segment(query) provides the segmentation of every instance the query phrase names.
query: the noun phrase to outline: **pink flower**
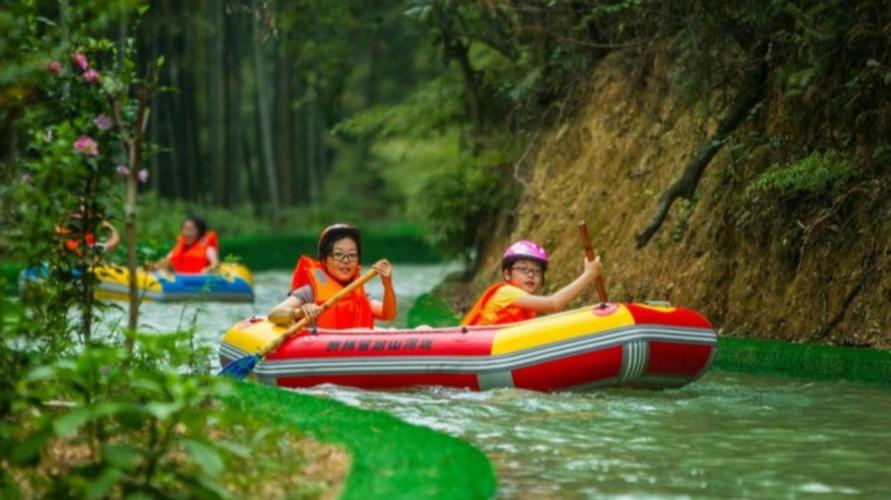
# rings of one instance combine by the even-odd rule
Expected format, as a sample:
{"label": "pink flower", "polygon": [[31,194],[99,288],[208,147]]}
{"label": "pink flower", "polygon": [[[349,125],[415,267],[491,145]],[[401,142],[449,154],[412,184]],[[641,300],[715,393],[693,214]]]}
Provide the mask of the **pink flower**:
{"label": "pink flower", "polygon": [[108,116],[103,114],[99,114],[94,118],[94,123],[99,129],[104,131],[109,129],[112,127],[113,123],[112,119]]}
{"label": "pink flower", "polygon": [[74,142],[74,148],[81,153],[88,156],[98,156],[98,144],[91,138],[87,136],[82,136]]}
{"label": "pink flower", "polygon": [[83,76],[85,81],[89,83],[94,83],[99,81],[100,75],[98,72],[92,69],[89,69],[84,72]]}
{"label": "pink flower", "polygon": [[32,180],[32,176],[28,173],[24,173],[26,174],[22,174],[21,178],[21,182],[26,184],[31,182]]}
{"label": "pink flower", "polygon": [[138,178],[141,183],[146,183],[148,179],[149,175],[147,169],[143,168],[138,173]]}
{"label": "pink flower", "polygon": [[117,175],[124,177],[125,177],[129,174],[129,170],[127,166],[122,164],[117,166],[115,172],[116,170]]}
{"label": "pink flower", "polygon": [[89,68],[89,64],[84,54],[80,53],[74,53],[72,56],[72,60],[80,67],[82,71],[87,71]]}
{"label": "pink flower", "polygon": [[49,72],[55,75],[60,75],[62,71],[61,63],[58,61],[53,60],[49,62],[47,68]]}

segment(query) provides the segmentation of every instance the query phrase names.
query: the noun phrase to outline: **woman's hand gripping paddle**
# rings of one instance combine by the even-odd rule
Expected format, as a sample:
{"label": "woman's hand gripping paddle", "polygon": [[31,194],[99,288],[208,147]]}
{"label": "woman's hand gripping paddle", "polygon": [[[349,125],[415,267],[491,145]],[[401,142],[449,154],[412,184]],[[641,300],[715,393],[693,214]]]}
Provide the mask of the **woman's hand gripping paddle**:
{"label": "woman's hand gripping paddle", "polygon": [[[306,327],[311,322],[309,318],[304,317],[284,332],[272,342],[257,353],[240,358],[232,362],[220,371],[217,375],[225,375],[240,379],[247,377],[264,357],[281,346],[283,342]],[[339,291],[320,306],[322,313],[334,305],[341,299],[372,279],[377,275],[377,271],[372,269]]]}
{"label": "woman's hand gripping paddle", "polygon": [[[580,221],[578,226],[580,237],[586,253],[586,257],[588,261],[594,261],[595,255],[592,244],[585,221]],[[598,276],[595,280],[595,284],[600,301],[604,304],[608,302],[608,299],[606,290],[602,276]]]}

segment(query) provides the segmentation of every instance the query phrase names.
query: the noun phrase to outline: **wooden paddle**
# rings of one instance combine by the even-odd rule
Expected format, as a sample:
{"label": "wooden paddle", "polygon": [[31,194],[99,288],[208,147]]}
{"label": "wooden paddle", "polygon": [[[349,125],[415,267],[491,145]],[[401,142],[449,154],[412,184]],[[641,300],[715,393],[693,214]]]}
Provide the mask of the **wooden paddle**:
{"label": "wooden paddle", "polygon": [[[593,261],[595,257],[595,254],[585,221],[580,221],[578,226],[580,237],[586,253],[587,261]],[[602,303],[608,302],[608,299],[606,290],[602,276],[598,276],[595,281],[595,284],[599,298]]]}
{"label": "wooden paddle", "polygon": [[[305,317],[290,327],[272,342],[257,353],[240,358],[232,362],[220,371],[217,375],[225,375],[240,379],[247,377],[264,357],[281,346],[283,342],[306,327],[311,322],[309,318]],[[372,279],[377,275],[377,271],[372,269],[342,289],[321,305],[321,312],[324,312],[334,305],[341,299]]]}

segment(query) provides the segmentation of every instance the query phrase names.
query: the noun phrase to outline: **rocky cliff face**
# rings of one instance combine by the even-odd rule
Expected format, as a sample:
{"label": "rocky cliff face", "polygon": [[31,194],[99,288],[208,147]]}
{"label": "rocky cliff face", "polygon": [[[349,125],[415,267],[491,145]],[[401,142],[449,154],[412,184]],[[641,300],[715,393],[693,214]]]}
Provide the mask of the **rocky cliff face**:
{"label": "rocky cliff face", "polygon": [[[671,56],[663,53],[634,54],[615,52],[604,59],[580,89],[579,95],[540,137],[525,161],[519,181],[524,187],[520,203],[512,213],[499,216],[496,233],[481,248],[479,269],[470,288],[475,292],[499,277],[500,252],[514,239],[527,238],[541,242],[553,254],[545,288],[552,290],[566,283],[581,271],[583,254],[575,224],[586,219],[597,252],[602,255],[610,298],[616,301],[668,300],[703,312],[724,334],[891,348],[891,178],[886,167],[871,167],[873,174],[856,177],[836,192],[805,201],[745,196],[745,188],[770,166],[786,164],[845,135],[845,131],[833,129],[830,117],[820,116],[820,99],[806,96],[791,100],[769,79],[763,100],[710,161],[691,200],[677,199],[657,232],[643,248],[637,249],[636,236],[654,214],[660,196],[711,137],[732,103],[735,91],[686,99],[673,83],[678,69]],[[847,139],[854,158],[870,156],[856,136]],[[597,300],[593,287],[577,304]]]}

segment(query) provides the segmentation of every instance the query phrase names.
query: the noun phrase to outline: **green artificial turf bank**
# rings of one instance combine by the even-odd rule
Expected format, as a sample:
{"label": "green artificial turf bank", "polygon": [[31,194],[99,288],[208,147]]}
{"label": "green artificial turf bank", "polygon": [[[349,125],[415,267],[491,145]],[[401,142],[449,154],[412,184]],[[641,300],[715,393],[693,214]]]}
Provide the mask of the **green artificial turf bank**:
{"label": "green artificial turf bank", "polygon": [[713,367],[720,370],[831,380],[844,380],[891,386],[891,352],[865,348],[840,347],[806,343],[798,344],[775,340],[760,340],[730,337],[721,337],[719,341],[718,351]]}
{"label": "green artificial turf bank", "polygon": [[490,498],[495,494],[496,482],[492,466],[484,454],[469,443],[430,429],[406,423],[386,413],[355,408],[336,401],[272,387],[244,383],[239,385],[237,396],[228,402],[231,406],[265,419],[294,427],[324,442],[343,445],[351,455],[351,470],[342,495],[344,499],[391,498],[459,498],[463,499]]}

